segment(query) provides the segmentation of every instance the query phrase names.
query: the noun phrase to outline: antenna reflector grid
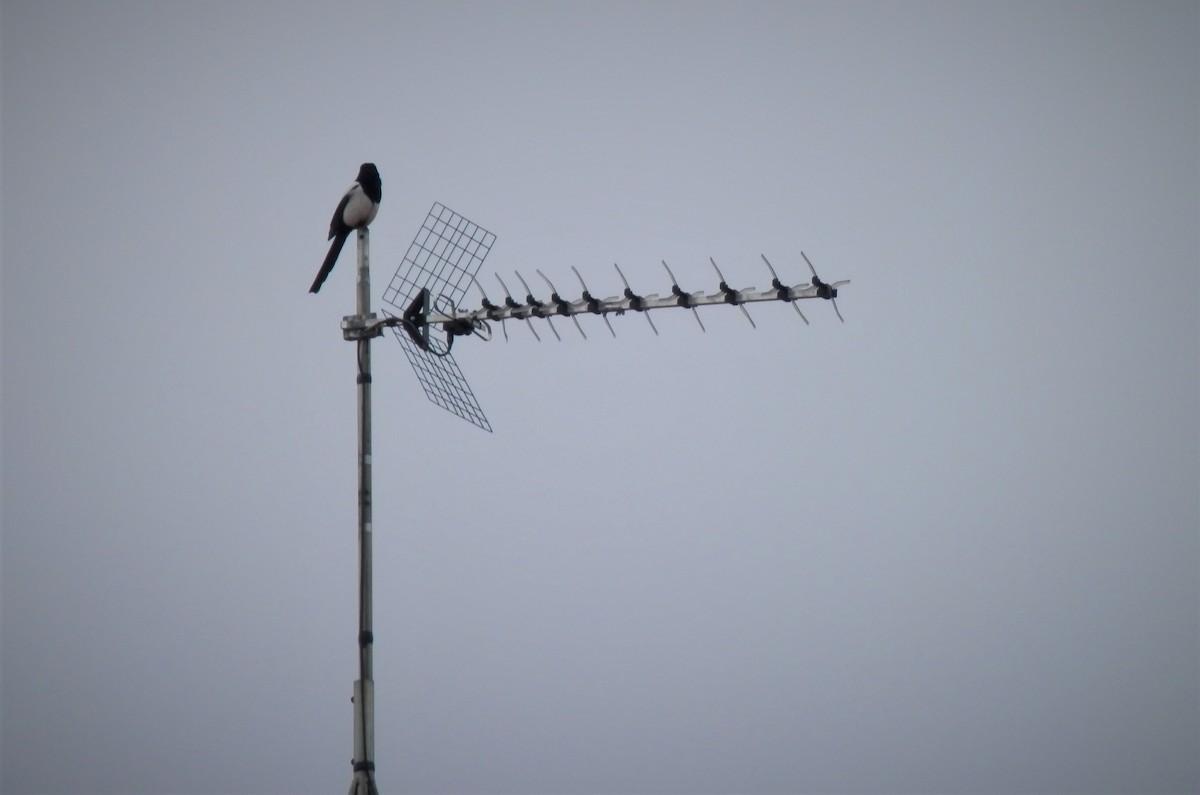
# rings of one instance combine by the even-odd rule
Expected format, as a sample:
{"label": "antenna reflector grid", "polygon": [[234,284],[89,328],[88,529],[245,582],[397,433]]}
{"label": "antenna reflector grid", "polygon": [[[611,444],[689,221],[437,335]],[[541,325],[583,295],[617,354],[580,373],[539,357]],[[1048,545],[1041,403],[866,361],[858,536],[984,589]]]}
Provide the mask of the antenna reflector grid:
{"label": "antenna reflector grid", "polygon": [[[383,295],[383,301],[402,314],[421,288],[427,288],[434,301],[440,304],[449,303],[452,309],[457,307],[495,241],[497,236],[440,203],[435,202]],[[438,354],[448,353],[449,348],[444,340],[431,335],[430,346]]]}
{"label": "antenna reflector grid", "polygon": [[401,329],[393,326],[392,331],[400,343],[426,395],[430,401],[485,431],[492,432],[492,428],[458,365],[450,353],[436,354],[421,348]]}
{"label": "antenna reflector grid", "polygon": [[[496,239],[495,235],[440,203],[435,202],[383,294],[383,301],[395,309],[396,313],[385,312],[390,318],[402,317],[422,289],[427,289],[432,303],[455,311]],[[428,350],[422,349],[404,330],[393,325],[392,329],[429,400],[459,417],[488,432],[493,430],[450,351],[449,338],[436,334],[427,334]]]}

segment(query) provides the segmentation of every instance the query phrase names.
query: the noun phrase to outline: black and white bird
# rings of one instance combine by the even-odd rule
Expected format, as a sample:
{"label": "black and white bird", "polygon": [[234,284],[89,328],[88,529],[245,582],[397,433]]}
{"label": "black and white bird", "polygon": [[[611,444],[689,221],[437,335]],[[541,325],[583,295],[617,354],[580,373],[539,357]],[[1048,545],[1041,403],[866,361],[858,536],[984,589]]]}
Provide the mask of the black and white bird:
{"label": "black and white bird", "polygon": [[363,163],[360,168],[356,181],[343,195],[331,220],[328,239],[332,240],[328,253],[310,289],[310,293],[317,293],[332,270],[343,246],[352,231],[370,224],[376,216],[381,198],[381,178],[374,163]]}

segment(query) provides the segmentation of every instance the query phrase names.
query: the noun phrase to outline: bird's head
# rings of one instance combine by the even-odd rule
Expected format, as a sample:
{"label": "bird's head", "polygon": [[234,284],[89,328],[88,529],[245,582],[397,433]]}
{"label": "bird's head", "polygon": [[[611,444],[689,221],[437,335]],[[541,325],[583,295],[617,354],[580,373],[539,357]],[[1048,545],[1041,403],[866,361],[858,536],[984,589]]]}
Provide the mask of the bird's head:
{"label": "bird's head", "polygon": [[381,179],[378,171],[374,163],[363,163],[360,168],[356,182],[361,186],[369,198],[378,203],[382,198]]}

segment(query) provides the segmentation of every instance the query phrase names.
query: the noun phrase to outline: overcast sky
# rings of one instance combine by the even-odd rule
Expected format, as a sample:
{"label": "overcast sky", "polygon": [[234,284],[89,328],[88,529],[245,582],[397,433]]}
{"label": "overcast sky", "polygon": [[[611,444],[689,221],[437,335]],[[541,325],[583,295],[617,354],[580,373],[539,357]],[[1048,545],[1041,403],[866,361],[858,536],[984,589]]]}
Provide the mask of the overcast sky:
{"label": "overcast sky", "polygon": [[331,793],[349,786],[356,651],[355,363],[338,325],[354,308],[352,256],[344,256],[319,296],[308,295],[334,206],[364,160],[379,164],[385,197],[370,236],[376,302],[434,200],[498,235],[482,274],[543,271],[567,294],[577,266],[597,295],[619,294],[616,261],[640,293],[667,291],[664,258],[687,290],[716,289],[710,255],[735,287],[767,287],[764,252],[787,282],[807,282],[803,249],[828,281],[847,278],[838,306],[805,301],[808,327],[784,304],[751,306],[757,331],[730,307],[707,307],[704,334],[686,312],[661,312],[658,338],[640,318],[584,319],[587,342],[561,323],[562,344],[510,323],[511,342],[464,340],[454,351],[496,433],[487,434],[427,402],[393,338],[375,345],[376,752],[381,793],[1183,792],[1200,790],[1200,8],[1195,2],[542,3],[4,2],[0,11],[2,112],[2,789],[6,793]]}

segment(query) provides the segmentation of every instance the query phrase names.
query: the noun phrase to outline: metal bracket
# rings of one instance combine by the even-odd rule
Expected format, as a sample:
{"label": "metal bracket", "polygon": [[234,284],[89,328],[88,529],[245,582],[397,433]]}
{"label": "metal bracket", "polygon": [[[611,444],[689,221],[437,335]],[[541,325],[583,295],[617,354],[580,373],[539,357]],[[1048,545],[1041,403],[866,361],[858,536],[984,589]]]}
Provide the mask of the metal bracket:
{"label": "metal bracket", "polygon": [[378,323],[378,317],[374,312],[366,315],[358,315],[344,316],[341,325],[344,339],[348,341],[356,341],[373,338],[382,335],[382,324]]}

